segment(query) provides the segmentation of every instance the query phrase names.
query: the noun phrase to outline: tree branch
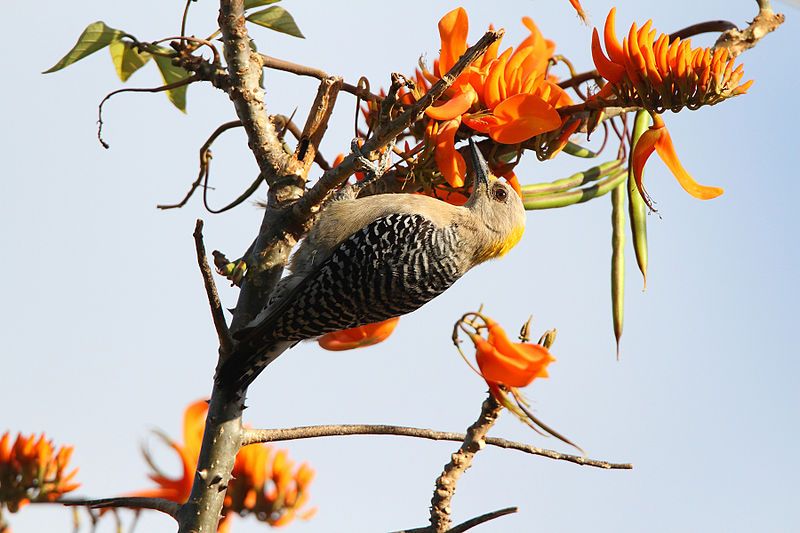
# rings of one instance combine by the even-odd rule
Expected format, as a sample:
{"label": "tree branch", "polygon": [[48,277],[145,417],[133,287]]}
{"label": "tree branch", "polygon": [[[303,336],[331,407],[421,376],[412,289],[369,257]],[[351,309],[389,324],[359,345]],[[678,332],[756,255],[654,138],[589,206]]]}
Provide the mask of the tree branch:
{"label": "tree branch", "polygon": [[446,533],[451,527],[451,502],[455,493],[457,481],[464,472],[470,467],[475,454],[485,447],[486,443],[484,439],[489,430],[493,425],[503,408],[490,393],[482,405],[480,416],[468,429],[462,444],[458,451],[452,454],[450,462],[446,465],[441,475],[437,478],[434,492],[431,502],[431,511],[430,515],[431,531],[438,533]]}
{"label": "tree branch", "polygon": [[743,52],[755,46],[759,40],[779,27],[785,20],[784,14],[776,14],[772,9],[769,0],[757,0],[759,8],[759,12],[750,24],[744,30],[730,29],[722,34],[717,40],[715,44],[715,48],[727,48],[732,57],[736,57]]}
{"label": "tree branch", "polygon": [[[362,435],[399,436],[441,441],[463,442],[466,435],[462,433],[438,431],[429,429],[389,425],[350,424],[346,425],[323,425],[276,429],[243,429],[242,446],[253,444],[313,438]],[[615,463],[562,453],[496,437],[485,437],[485,442],[489,445],[506,449],[511,449],[556,460],[561,460],[584,466],[588,466],[605,469],[633,469],[631,463]]]}
{"label": "tree branch", "polygon": [[127,497],[112,498],[87,500],[78,499],[60,500],[53,503],[61,503],[66,506],[71,507],[81,506],[93,509],[116,508],[148,509],[162,512],[174,518],[177,516],[180,504],[161,498]]}
{"label": "tree branch", "polygon": [[[332,77],[322,69],[299,64],[289,61],[261,54],[262,65],[266,68],[292,73],[301,76],[306,76],[315,78],[321,80]],[[372,93],[367,89],[358,87],[343,81],[341,89],[344,91],[366,100],[380,101],[383,98]]]}
{"label": "tree branch", "polygon": [[203,221],[199,218],[196,222],[195,230],[193,234],[195,242],[198,263],[203,279],[206,292],[211,310],[212,317],[219,341],[222,360],[230,353],[233,346],[233,341],[230,335],[216,286],[213,277],[213,273],[207,260],[202,231],[203,227]]}

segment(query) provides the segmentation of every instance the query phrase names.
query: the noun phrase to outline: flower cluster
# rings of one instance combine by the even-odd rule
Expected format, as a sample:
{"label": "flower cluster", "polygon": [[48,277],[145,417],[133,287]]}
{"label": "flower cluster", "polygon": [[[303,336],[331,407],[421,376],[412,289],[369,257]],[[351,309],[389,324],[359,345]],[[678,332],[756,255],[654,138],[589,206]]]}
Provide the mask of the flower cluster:
{"label": "flower cluster", "polygon": [[658,114],[668,109],[676,112],[685,107],[696,109],[703,105],[713,105],[733,96],[745,93],[752,84],[752,80],[741,84],[744,69],[741,65],[734,67],[735,58],[729,56],[727,49],[693,48],[690,40],[672,39],[666,34],[658,35],[650,20],[637,30],[636,22],[632,25],[626,38],[620,44],[615,31],[615,8],[612,8],[606,20],[604,30],[604,42],[607,55],[603,52],[598,31],[594,29],[592,43],[592,56],[599,74],[609,82],[594,96],[595,100],[604,101],[610,105],[642,107]]}
{"label": "flower cluster", "polygon": [[[568,95],[547,76],[547,69],[556,45],[544,37],[529,17],[523,17],[523,23],[531,34],[515,48],[509,48],[499,54],[500,40],[496,41],[479,59],[458,77],[440,102],[425,112],[430,119],[426,129],[426,140],[433,146],[437,166],[447,182],[454,187],[463,187],[467,163],[455,147],[456,138],[462,124],[469,128],[467,136],[475,132],[487,135],[494,141],[501,144],[519,144],[540,134],[560,129],[563,122],[556,108],[573,103]],[[437,81],[452,67],[467,48],[468,16],[464,8],[457,8],[445,15],[439,22],[441,45],[439,58],[434,62],[433,71],[423,70],[423,75],[431,82]]]}
{"label": "flower cluster", "polygon": [[[501,40],[496,41],[471,65],[464,70],[440,99],[426,111],[426,118],[411,127],[409,134],[414,137],[416,146],[406,148],[403,157],[407,162],[419,154],[414,171],[414,178],[424,177],[429,167],[444,179],[442,186],[435,180],[422,180],[426,193],[448,200],[451,193],[464,187],[467,163],[455,145],[460,141],[477,134],[488,137],[485,152],[493,173],[506,179],[519,191],[510,160],[521,150],[520,143],[530,144],[542,158],[551,157],[560,151],[579,125],[579,121],[570,120],[565,124],[557,109],[573,102],[548,71],[555,49],[555,42],[545,39],[529,16],[521,20],[530,34],[517,46],[508,48],[501,52]],[[468,47],[467,40],[470,21],[464,8],[456,8],[443,16],[438,25],[441,43],[440,52],[430,69],[421,62],[413,77],[408,78],[409,88],[399,88],[396,100],[402,106],[411,105],[419,99],[452,68]],[[379,102],[369,101],[362,110],[368,124],[373,127],[381,109]],[[451,203],[463,203],[466,197],[460,190]]]}
{"label": "flower cluster", "polygon": [[0,506],[4,505],[12,512],[31,502],[50,502],[58,500],[62,495],[78,488],[80,484],[71,482],[77,473],[77,468],[67,473],[68,464],[74,449],[69,446],[57,447],[43,434],[39,436],[18,434],[12,445],[9,431],[5,432],[0,439]]}
{"label": "flower cluster", "polygon": [[[223,506],[223,516],[218,531],[227,533],[234,513],[242,516],[253,515],[260,521],[276,526],[287,524],[296,518],[310,519],[316,509],[303,510],[308,500],[308,488],[315,472],[305,463],[296,468],[283,449],[275,452],[268,445],[250,445],[241,449],[236,457],[231,479]],[[176,478],[169,477],[157,469],[148,455],[147,459],[154,471],[149,476],[159,487],[135,492],[132,496],[164,498],[179,503],[185,502],[190,495],[201,444],[207,405],[203,399],[189,405],[184,414],[184,443],[180,444],[160,434],[181,458],[182,474]]]}
{"label": "flower cluster", "polygon": [[486,381],[495,397],[499,399],[502,394],[499,388],[514,389],[528,386],[534,379],[548,377],[547,367],[555,359],[543,345],[526,342],[512,342],[502,327],[491,318],[485,317],[484,322],[488,332],[487,339],[475,332],[468,335],[476,347],[476,361],[481,375]]}

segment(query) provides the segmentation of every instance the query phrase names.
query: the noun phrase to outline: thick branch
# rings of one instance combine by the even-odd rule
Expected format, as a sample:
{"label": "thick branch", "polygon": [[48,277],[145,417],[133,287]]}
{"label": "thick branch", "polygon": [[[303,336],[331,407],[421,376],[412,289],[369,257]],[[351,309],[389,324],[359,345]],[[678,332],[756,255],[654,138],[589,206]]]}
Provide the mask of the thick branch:
{"label": "thick branch", "polygon": [[776,14],[772,9],[769,0],[757,0],[759,11],[757,15],[751,23],[744,30],[730,29],[722,34],[715,43],[715,47],[722,48],[727,48],[730,54],[734,57],[755,46],[759,40],[779,27],[785,20],[784,14]]}
{"label": "thick branch", "polygon": [[446,533],[451,527],[451,502],[455,492],[458,479],[469,468],[476,453],[483,449],[486,445],[485,438],[489,430],[493,426],[503,407],[495,400],[493,396],[489,395],[482,405],[480,416],[468,429],[460,449],[452,454],[450,462],[445,466],[443,471],[436,481],[434,493],[431,502],[431,513],[430,518],[431,530],[437,533]]}
{"label": "thick branch", "polygon": [[339,92],[342,87],[342,79],[338,77],[326,77],[321,82],[315,99],[303,130],[298,138],[298,142],[294,156],[303,166],[303,175],[306,177],[318,152],[319,144],[325,133]]}
{"label": "thick branch", "polygon": [[174,518],[177,516],[180,505],[172,501],[161,498],[123,497],[112,498],[88,500],[74,499],[56,501],[70,507],[82,506],[92,509],[117,508],[148,509],[162,512]]}
{"label": "thick branch", "polygon": [[262,67],[260,55],[254,52],[251,48],[244,15],[244,0],[220,0],[220,8],[219,23],[223,38],[225,58],[227,62],[230,81],[229,96],[248,135],[248,144],[254,155],[257,163],[268,184],[272,187],[275,181],[285,175],[299,174],[298,169],[290,169],[292,160],[283,150],[274,127],[268,118],[263,98],[264,92],[259,85],[260,76]]}
{"label": "thick branch", "polygon": [[[389,425],[351,424],[347,425],[329,425],[309,426],[280,429],[245,429],[242,440],[242,446],[251,444],[326,437],[364,435],[401,436],[432,440],[462,442],[466,435],[462,433],[438,431],[429,429]],[[535,447],[527,444],[494,437],[486,437],[485,442],[489,445],[502,448],[515,450],[552,459],[565,461],[584,466],[588,466],[606,469],[633,469],[632,465],[628,463],[615,463],[562,453],[547,449]]]}

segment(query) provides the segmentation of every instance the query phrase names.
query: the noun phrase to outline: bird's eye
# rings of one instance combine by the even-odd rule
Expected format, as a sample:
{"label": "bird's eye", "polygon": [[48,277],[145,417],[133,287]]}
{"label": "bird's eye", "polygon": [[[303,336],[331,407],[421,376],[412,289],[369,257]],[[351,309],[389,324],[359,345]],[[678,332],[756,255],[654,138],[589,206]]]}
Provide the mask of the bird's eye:
{"label": "bird's eye", "polygon": [[501,202],[505,202],[508,197],[508,191],[502,187],[498,187],[493,190],[493,195],[494,199]]}

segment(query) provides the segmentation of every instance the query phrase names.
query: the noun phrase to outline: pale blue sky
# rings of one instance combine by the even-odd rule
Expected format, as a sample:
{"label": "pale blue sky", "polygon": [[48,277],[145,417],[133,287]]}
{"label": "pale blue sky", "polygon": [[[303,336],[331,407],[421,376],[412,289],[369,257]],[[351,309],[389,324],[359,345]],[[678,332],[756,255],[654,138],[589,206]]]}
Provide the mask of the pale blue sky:
{"label": "pale blue sky", "polygon": [[[634,472],[599,471],[498,449],[483,451],[460,483],[453,505],[456,521],[513,504],[522,510],[479,531],[616,532],[787,532],[800,530],[797,490],[800,395],[797,388],[798,222],[792,210],[799,196],[796,91],[797,9],[780,3],[789,20],[743,58],[747,78],[757,80],[749,94],[715,107],[664,117],[683,162],[700,182],[726,188],[724,197],[704,203],[687,196],[656,158],[648,167],[648,188],[658,202],[662,218],[650,216],[650,273],[644,294],[630,252],[622,360],[615,362],[609,298],[610,202],[607,198],[562,210],[530,213],[524,240],[507,258],[478,268],[428,307],[402,320],[394,336],[380,347],[347,353],[327,353],[308,343],[284,355],[252,387],[246,421],[259,426],[370,422],[462,430],[476,418],[485,388],[450,347],[450,326],[461,313],[484,303],[488,312],[512,330],[533,313],[536,330],[559,328],[550,380],[537,381],[527,392],[541,417],[582,445],[593,458],[634,462]],[[262,214],[250,204],[220,216],[205,214],[197,197],[182,211],[159,212],[154,204],[178,200],[196,175],[197,149],[217,125],[235,117],[227,97],[209,86],[190,87],[188,116],[175,111],[162,95],[120,95],[107,104],[105,136],[112,149],[103,151],[95,137],[96,103],[119,85],[106,50],[54,75],[40,75],[69,49],[85,25],[97,19],[147,40],[177,33],[182,1],[93,2],[12,2],[0,67],[7,74],[0,88],[4,121],[0,234],[5,301],[0,316],[3,344],[0,430],[45,431],[58,442],[74,444],[82,495],[103,497],[150,486],[138,447],[153,426],[178,437],[183,407],[209,392],[216,355],[214,334],[195,261],[191,233],[197,216],[206,219],[206,244],[236,257],[251,240]],[[318,472],[311,496],[320,513],[313,521],[290,526],[296,531],[384,531],[425,525],[433,482],[456,445],[385,437],[351,437],[284,444],[294,459],[309,461]],[[253,29],[261,51],[356,79],[365,74],[375,87],[386,84],[391,71],[412,72],[418,56],[438,52],[436,21],[457,3],[438,1],[316,3],[286,0],[307,40]],[[509,45],[525,37],[519,18],[529,14],[581,70],[590,67],[590,30],[577,21],[566,0],[483,2],[468,0],[473,42],[488,23],[506,27]],[[658,30],[671,31],[694,22],[722,18],[742,24],[756,13],[753,0],[648,2],[618,2],[618,28],[652,17]],[[215,144],[211,202],[219,207],[248,185],[257,172],[241,131],[233,131]],[[268,109],[304,118],[317,86],[313,80],[268,72]],[[70,530],[67,510],[39,507],[11,517],[16,533]],[[343,94],[322,149],[329,160],[350,144],[354,99]],[[529,155],[518,173],[523,184],[554,179],[581,169],[586,162],[566,157],[542,165]],[[555,440],[541,438],[505,414],[492,434],[568,451]],[[189,28],[199,35],[213,31],[215,1],[194,4]],[[169,518],[147,514],[139,531],[173,531]],[[611,1],[583,1],[594,22],[602,23]],[[153,66],[132,77],[131,87],[159,84]],[[236,520],[234,532],[264,531],[256,521]],[[225,304],[232,307],[237,293],[224,287]],[[174,468],[174,459],[164,452],[163,463]]]}

